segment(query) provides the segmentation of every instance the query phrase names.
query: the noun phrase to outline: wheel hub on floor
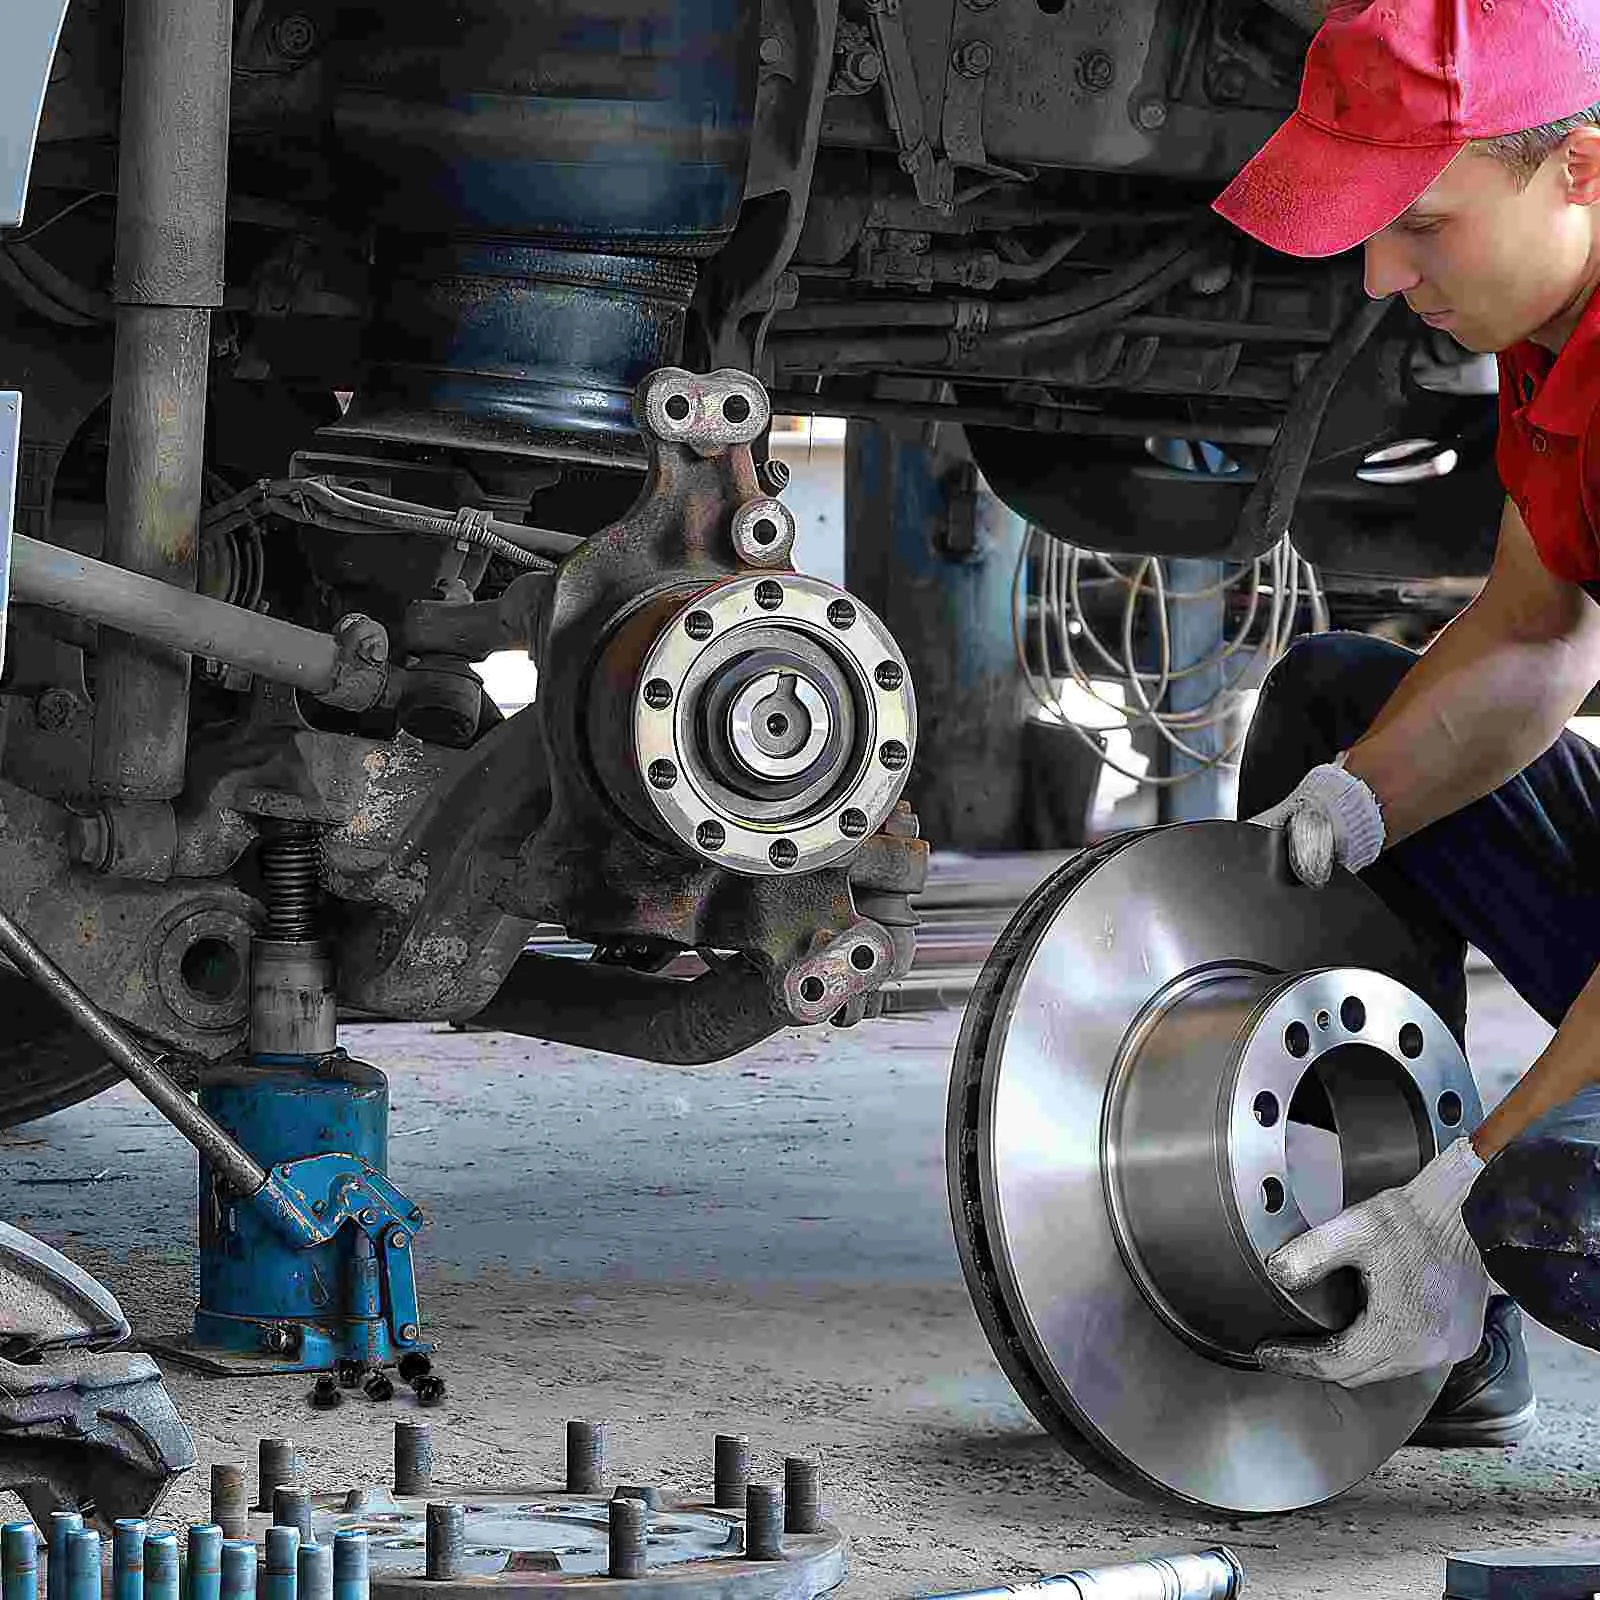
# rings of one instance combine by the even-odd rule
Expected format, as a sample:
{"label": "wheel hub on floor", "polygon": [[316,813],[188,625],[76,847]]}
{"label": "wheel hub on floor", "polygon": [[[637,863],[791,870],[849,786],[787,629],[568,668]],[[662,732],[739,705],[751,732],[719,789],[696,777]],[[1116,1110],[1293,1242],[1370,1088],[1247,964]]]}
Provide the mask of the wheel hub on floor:
{"label": "wheel hub on floor", "polygon": [[1262,1372],[1250,1353],[1264,1337],[1308,1336],[1349,1323],[1358,1288],[1344,1273],[1293,1299],[1270,1283],[1262,1263],[1275,1248],[1349,1204],[1406,1180],[1482,1113],[1459,1043],[1415,987],[1426,980],[1404,929],[1366,888],[1348,875],[1315,892],[1294,882],[1280,864],[1281,838],[1248,824],[1200,823],[1121,837],[1078,858],[1039,888],[1002,937],[975,991],[957,1051],[949,1120],[950,1191],[965,1270],[988,1335],[1013,1382],[1039,1418],[1091,1468],[1132,1492],[1233,1512],[1276,1512],[1318,1503],[1359,1481],[1405,1442],[1442,1387],[1444,1369],[1355,1391]]}

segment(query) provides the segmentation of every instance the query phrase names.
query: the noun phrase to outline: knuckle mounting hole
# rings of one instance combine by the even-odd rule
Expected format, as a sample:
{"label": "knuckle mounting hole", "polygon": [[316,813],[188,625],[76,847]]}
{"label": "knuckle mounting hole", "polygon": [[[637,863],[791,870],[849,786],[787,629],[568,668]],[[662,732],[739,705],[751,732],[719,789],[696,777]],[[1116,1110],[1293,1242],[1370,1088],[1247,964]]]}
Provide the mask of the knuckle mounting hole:
{"label": "knuckle mounting hole", "polygon": [[870,945],[863,944],[857,946],[852,950],[850,958],[852,966],[863,972],[870,971],[877,963],[877,955],[875,951]]}
{"label": "knuckle mounting hole", "polygon": [[800,993],[803,999],[811,1004],[815,1004],[823,999],[826,992],[825,985],[820,978],[813,975],[806,978],[800,983]]}
{"label": "knuckle mounting hole", "polygon": [[688,398],[679,392],[669,396],[664,403],[664,411],[668,417],[677,422],[682,422],[688,418],[692,409]]}
{"label": "knuckle mounting hole", "polygon": [[749,400],[742,394],[732,394],[725,399],[722,406],[722,412],[727,421],[734,424],[740,424],[748,420],[751,414],[751,406]]}

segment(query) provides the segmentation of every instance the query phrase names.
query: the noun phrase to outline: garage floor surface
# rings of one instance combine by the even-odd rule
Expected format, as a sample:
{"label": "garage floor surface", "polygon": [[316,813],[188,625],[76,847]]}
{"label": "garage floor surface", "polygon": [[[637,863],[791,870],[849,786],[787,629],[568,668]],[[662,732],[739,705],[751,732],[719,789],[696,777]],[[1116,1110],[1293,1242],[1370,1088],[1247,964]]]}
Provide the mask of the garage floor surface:
{"label": "garage floor surface", "polygon": [[[1536,1438],[1515,1451],[1402,1452],[1372,1478],[1319,1511],[1242,1524],[1175,1516],[1126,1498],[1086,1474],[1032,1422],[992,1358],[966,1296],[950,1233],[941,1156],[945,1083],[958,1017],[942,1014],[784,1036],[730,1064],[692,1071],[643,1065],[517,1039],[417,1026],[352,1027],[344,1045],[389,1072],[393,1094],[391,1176],[431,1213],[419,1261],[424,1314],[450,1398],[431,1413],[440,1478],[497,1483],[558,1481],[565,1417],[610,1418],[614,1480],[698,1486],[708,1481],[713,1433],[748,1432],[768,1472],[788,1452],[822,1457],[827,1504],[853,1540],[846,1600],[892,1600],[1225,1541],[1239,1552],[1258,1597],[1437,1596],[1449,1551],[1600,1538],[1599,1358],[1537,1330],[1531,1335],[1542,1413]],[[0,1137],[0,1214],[57,1246],[111,1284],[140,1333],[182,1332],[192,1298],[193,1166],[187,1147],[127,1088]],[[292,1433],[318,1489],[385,1479],[393,1420],[416,1409],[353,1397],[332,1414],[306,1407],[306,1379],[204,1380],[168,1364],[169,1385],[194,1433],[202,1469],[176,1491],[166,1511],[180,1525],[203,1513],[206,1470],[214,1460],[250,1460],[260,1434]],[[1487,1101],[1496,1099],[1542,1046],[1549,1032],[1491,973],[1475,978],[1470,1045]]]}

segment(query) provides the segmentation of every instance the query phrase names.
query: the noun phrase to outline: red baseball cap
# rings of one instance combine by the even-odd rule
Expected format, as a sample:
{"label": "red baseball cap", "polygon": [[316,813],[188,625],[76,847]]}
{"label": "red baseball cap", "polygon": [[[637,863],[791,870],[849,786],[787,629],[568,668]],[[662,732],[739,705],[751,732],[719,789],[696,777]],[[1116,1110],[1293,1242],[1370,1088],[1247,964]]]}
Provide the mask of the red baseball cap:
{"label": "red baseball cap", "polygon": [[1334,6],[1309,47],[1297,109],[1212,206],[1220,215],[1272,248],[1294,256],[1321,257],[1351,249],[1385,228],[1412,204],[1471,141],[1522,131],[1575,115],[1600,101],[1600,0],[1346,0]]}

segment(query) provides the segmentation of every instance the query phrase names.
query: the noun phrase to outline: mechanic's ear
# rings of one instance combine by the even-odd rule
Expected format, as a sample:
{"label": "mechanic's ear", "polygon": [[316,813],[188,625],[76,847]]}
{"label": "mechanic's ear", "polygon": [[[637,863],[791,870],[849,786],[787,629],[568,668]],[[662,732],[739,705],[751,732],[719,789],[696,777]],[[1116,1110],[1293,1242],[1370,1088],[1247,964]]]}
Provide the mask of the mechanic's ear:
{"label": "mechanic's ear", "polygon": [[1566,163],[1567,198],[1572,204],[1592,205],[1600,201],[1600,127],[1584,126],[1570,134],[1560,158]]}

